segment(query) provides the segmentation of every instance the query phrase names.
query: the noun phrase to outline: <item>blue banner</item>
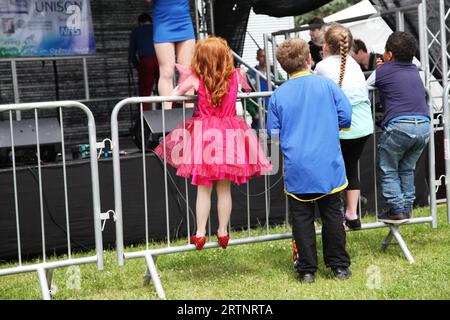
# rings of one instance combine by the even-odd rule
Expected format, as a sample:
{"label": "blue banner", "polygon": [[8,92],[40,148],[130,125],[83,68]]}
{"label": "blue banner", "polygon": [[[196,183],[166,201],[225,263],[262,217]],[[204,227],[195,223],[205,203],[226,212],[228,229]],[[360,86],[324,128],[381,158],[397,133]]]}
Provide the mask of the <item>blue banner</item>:
{"label": "blue banner", "polygon": [[96,47],[89,0],[59,0],[55,1],[45,0],[0,0],[0,58],[38,57],[88,55],[95,54]]}

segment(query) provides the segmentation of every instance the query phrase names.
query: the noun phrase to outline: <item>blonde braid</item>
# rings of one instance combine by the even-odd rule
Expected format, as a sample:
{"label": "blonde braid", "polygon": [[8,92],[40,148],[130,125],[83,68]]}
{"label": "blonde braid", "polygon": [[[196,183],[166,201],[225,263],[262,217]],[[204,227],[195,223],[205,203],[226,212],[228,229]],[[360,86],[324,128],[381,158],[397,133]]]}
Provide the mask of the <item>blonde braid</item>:
{"label": "blonde braid", "polygon": [[339,83],[338,83],[341,88],[343,83],[346,68],[347,56],[347,55],[349,51],[349,38],[347,33],[343,31],[340,35],[340,39],[339,46],[341,61],[340,66]]}

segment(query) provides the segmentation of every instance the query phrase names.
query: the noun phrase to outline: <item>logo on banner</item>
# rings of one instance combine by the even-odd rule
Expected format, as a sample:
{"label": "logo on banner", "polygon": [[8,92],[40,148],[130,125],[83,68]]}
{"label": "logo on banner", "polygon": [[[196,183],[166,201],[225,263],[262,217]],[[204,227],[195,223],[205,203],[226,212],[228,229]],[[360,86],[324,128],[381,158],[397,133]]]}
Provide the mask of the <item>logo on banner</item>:
{"label": "logo on banner", "polygon": [[0,0],[0,58],[21,57],[60,56],[67,56],[95,54],[95,39],[90,8],[90,0]]}
{"label": "logo on banner", "polygon": [[66,12],[69,16],[66,22],[66,26],[61,26],[60,29],[60,35],[63,36],[80,36],[81,34],[81,8],[77,5],[72,5],[67,8]]}

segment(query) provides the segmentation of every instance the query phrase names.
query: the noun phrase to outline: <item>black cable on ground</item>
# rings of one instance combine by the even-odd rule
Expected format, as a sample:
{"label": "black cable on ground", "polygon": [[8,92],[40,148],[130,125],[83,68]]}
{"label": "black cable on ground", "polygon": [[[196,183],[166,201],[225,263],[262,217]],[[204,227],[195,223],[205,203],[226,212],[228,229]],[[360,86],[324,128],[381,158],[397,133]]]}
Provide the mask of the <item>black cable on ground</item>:
{"label": "black cable on ground", "polygon": [[[47,198],[43,189],[42,191],[42,195],[47,214],[47,215],[50,219],[64,234],[67,238],[67,230],[56,221],[49,207],[47,199]],[[27,167],[27,169],[31,174],[31,175],[38,186],[39,188],[39,181],[37,176],[31,167]],[[83,249],[83,250],[90,251],[91,249],[82,244],[77,241],[70,239],[71,243],[73,243],[77,245]]]}
{"label": "black cable on ground", "polygon": [[[180,199],[178,198],[181,198],[187,205],[192,218],[193,223],[192,225],[193,227],[196,222],[196,218],[194,213],[186,199],[183,195],[170,172],[168,171],[167,170],[167,174],[172,184],[172,185],[175,189],[177,196],[177,202],[179,210],[179,213],[182,217],[180,222],[176,230],[176,236],[178,239],[178,235],[182,225],[184,221],[184,217],[183,210],[181,206]],[[148,150],[151,152],[157,157],[161,165],[163,170],[164,170],[164,162],[162,158],[153,150]]]}

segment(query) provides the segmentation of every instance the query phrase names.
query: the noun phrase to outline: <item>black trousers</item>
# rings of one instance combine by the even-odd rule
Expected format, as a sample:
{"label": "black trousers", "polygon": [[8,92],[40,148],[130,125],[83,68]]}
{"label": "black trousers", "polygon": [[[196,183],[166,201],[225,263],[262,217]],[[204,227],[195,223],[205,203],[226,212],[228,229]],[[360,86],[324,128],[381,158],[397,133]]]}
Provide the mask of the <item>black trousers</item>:
{"label": "black trousers", "polygon": [[366,142],[371,135],[355,139],[341,139],[340,143],[345,165],[348,184],[347,190],[360,190],[360,182],[358,176],[358,162],[360,158]]}
{"label": "black trousers", "polygon": [[[316,242],[316,236],[314,222],[314,211],[315,203],[317,203],[322,221],[322,233],[324,262],[327,267],[333,268],[350,266],[350,257],[345,248],[346,244],[346,233],[343,224],[343,201],[339,192],[324,197],[318,200],[310,202],[300,202],[289,195],[289,205],[291,222],[293,230],[293,235],[298,251],[298,273],[313,273],[318,269]],[[297,195],[301,200],[303,195]]]}

